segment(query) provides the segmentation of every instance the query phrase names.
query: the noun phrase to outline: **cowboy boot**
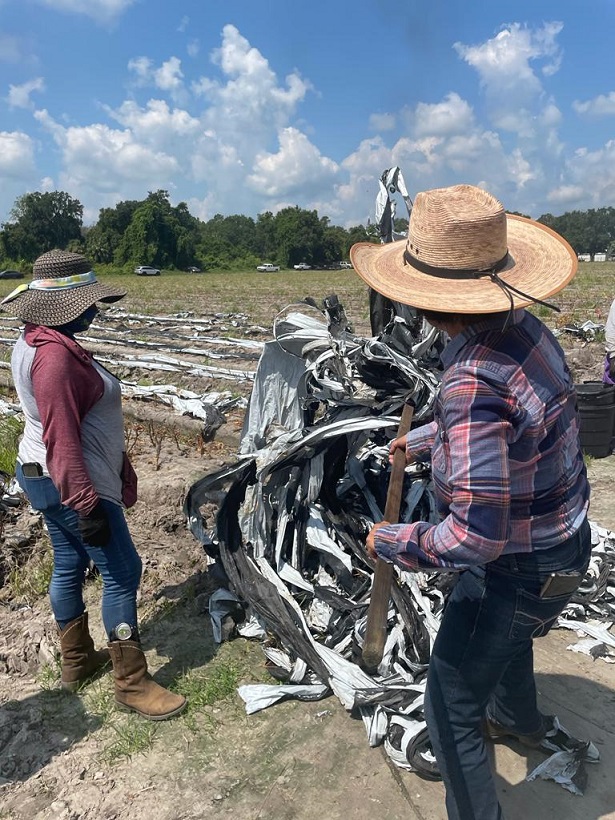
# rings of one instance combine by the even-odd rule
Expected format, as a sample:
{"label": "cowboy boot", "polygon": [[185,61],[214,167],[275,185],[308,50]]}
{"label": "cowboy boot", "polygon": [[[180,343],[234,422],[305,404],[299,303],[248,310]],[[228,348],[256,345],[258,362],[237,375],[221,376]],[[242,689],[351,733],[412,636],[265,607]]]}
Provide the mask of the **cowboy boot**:
{"label": "cowboy boot", "polygon": [[80,617],[71,621],[62,630],[58,627],[61,649],[62,661],[61,684],[62,688],[72,691],[76,691],[86,682],[110,664],[110,653],[105,649],[97,651],[89,632],[88,623],[88,613],[84,612]]}
{"label": "cowboy boot", "polygon": [[108,646],[112,661],[115,680],[115,701],[120,707],[133,711],[150,720],[164,720],[180,713],[188,703],[183,696],[173,693],[156,683],[148,672],[146,658],[138,642],[130,640],[109,642]]}

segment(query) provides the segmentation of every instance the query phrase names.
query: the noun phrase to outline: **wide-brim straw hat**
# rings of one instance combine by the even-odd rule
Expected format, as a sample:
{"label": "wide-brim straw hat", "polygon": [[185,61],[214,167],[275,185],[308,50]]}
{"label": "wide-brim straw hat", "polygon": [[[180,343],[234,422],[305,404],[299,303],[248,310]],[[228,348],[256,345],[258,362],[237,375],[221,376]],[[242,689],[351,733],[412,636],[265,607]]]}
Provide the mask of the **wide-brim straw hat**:
{"label": "wide-brim straw hat", "polygon": [[565,287],[575,275],[578,263],[576,254],[567,242],[552,229],[528,218],[507,214],[499,201],[483,189],[468,184],[419,192],[411,212],[407,241],[397,241],[386,244],[358,243],[351,248],[350,255],[354,268],[370,287],[393,300],[426,310],[453,313],[494,313],[520,307],[548,298]]}
{"label": "wide-brim straw hat", "polygon": [[98,301],[114,302],[126,295],[126,291],[111,287],[98,281],[90,263],[85,257],[79,254],[60,250],[52,250],[38,257],[33,266],[33,278],[27,285],[21,285],[6,297],[0,305],[0,309],[12,313],[25,322],[52,327],[62,326],[74,320]]}

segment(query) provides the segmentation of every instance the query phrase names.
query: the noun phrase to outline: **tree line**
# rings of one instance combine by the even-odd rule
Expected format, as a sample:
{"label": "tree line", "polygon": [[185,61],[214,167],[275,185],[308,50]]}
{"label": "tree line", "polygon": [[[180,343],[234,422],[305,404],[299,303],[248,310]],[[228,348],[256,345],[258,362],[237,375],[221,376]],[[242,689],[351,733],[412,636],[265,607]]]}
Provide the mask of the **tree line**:
{"label": "tree line", "polygon": [[147,264],[163,269],[186,269],[193,266],[203,269],[243,269],[267,261],[287,268],[304,261],[315,267],[328,267],[348,258],[349,249],[355,242],[368,240],[366,228],[361,225],[348,229],[330,224],[328,217],[319,217],[317,211],[288,206],[277,213],[263,212],[255,219],[242,215],[225,216],[218,214],[208,221],[203,221],[191,215],[186,204],[171,205],[167,190],[149,192],[144,200],[125,200],[110,208],[101,208],[97,223],[89,227],[83,227],[83,205],[64,191],[27,193],[17,199],[8,220],[0,226],[0,257],[21,265],[31,263],[42,253],[55,247],[83,253],[94,263],[111,264],[120,267]]}
{"label": "tree line", "polygon": [[[186,204],[171,205],[167,190],[151,191],[144,200],[125,200],[110,208],[101,208],[96,225],[83,226],[83,205],[64,191],[26,193],[16,200],[8,220],[0,226],[0,258],[19,266],[29,265],[42,253],[55,247],[83,253],[93,262],[125,267],[145,264],[168,269],[185,269],[195,265],[203,270],[251,268],[264,260],[287,268],[304,261],[314,267],[328,267],[348,258],[349,248],[357,241],[379,241],[378,226],[358,225],[348,229],[330,224],[329,218],[299,207],[287,207],[276,213],[262,212],[256,219],[242,215],[216,215],[206,222],[191,215]],[[572,211],[559,216],[545,214],[537,220],[552,228],[565,237],[576,252],[593,254],[606,251],[608,257],[615,257],[615,208],[608,207],[583,211]],[[395,229],[400,232],[407,230],[407,220],[397,219]]]}

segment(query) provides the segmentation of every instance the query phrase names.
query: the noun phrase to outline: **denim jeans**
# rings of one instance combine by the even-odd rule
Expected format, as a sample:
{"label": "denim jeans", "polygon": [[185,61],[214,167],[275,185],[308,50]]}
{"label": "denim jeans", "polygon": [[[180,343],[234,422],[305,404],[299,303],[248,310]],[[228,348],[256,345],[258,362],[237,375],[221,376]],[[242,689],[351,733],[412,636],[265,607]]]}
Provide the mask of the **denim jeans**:
{"label": "denim jeans", "polygon": [[430,739],[446,788],[446,803],[449,820],[496,820],[502,817],[481,728],[486,709],[491,717],[520,734],[530,734],[541,730],[542,720],[537,704],[533,665],[533,639],[546,635],[574,592],[552,598],[539,598],[542,583],[553,572],[586,572],[591,552],[590,526],[586,520],[572,538],[549,550],[503,556],[488,565],[462,571],[448,600],[429,664],[425,710]]}
{"label": "denim jeans", "polygon": [[142,564],[129,532],[122,507],[107,500],[101,501],[110,522],[111,539],[104,548],[91,546],[83,542],[79,533],[77,513],[61,503],[59,493],[49,477],[25,477],[18,462],[16,473],[18,482],[26,494],[33,508],[42,512],[53,548],[54,564],[49,592],[52,611],[60,628],[84,613],[85,607],[82,590],[86,570],[91,560],[99,570],[103,581],[102,618],[108,637],[119,623],[127,623],[137,629],[136,595],[141,576]]}

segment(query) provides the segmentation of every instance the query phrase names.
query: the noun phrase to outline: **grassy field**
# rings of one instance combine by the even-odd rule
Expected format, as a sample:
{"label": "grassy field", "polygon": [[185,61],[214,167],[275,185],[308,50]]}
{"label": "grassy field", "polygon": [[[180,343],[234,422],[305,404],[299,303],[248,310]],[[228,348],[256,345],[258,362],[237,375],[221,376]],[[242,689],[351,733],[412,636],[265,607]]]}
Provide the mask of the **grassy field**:
{"label": "grassy field", "polygon": [[[336,293],[357,333],[369,333],[368,292],[363,282],[353,270],[296,272],[288,270],[270,274],[262,274],[254,271],[236,272],[223,271],[192,274],[176,271],[165,271],[158,277],[144,277],[107,270],[100,275],[102,280],[127,289],[127,297],[120,303],[127,311],[154,314],[165,314],[188,310],[201,314],[237,312],[248,314],[254,323],[269,329],[277,313],[286,306],[309,296],[319,302],[330,293]],[[571,322],[604,321],[615,294],[615,263],[580,263],[577,275],[571,284],[551,300],[562,309],[560,315],[539,307],[535,311],[552,326],[560,326]],[[18,283],[13,281],[0,281],[0,299]]]}

